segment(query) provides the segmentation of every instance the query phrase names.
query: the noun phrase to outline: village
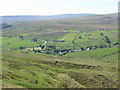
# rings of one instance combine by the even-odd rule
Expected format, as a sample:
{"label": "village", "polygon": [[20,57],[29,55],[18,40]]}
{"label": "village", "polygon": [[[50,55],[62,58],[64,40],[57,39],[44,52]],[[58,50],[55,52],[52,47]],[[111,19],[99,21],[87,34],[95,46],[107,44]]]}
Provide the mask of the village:
{"label": "village", "polygon": [[[106,44],[104,45],[102,45],[102,44],[84,47],[79,47],[79,49],[70,48],[68,49],[64,49],[60,48],[62,49],[57,49],[56,45],[50,44],[52,45],[47,45],[47,42],[50,42],[55,44],[57,43],[61,44],[59,43],[63,43],[68,42],[64,39],[54,40],[49,41],[47,40],[45,40],[40,39],[34,38],[29,42],[37,43],[35,42],[41,41],[44,43],[42,44],[37,46],[31,47],[26,47],[22,46],[17,49],[19,49],[23,51],[31,52],[36,53],[43,53],[48,54],[57,55],[61,56],[66,54],[69,53],[79,52],[83,51],[87,51],[99,49],[106,48],[112,48],[110,47],[118,45],[118,42],[111,44],[112,43],[108,36],[104,36],[104,34],[102,33],[99,34],[105,38],[103,39]],[[89,39],[87,40],[93,40],[94,42],[98,39],[96,38],[90,37],[93,35],[90,33],[88,33],[83,36],[85,36]],[[23,36],[8,36],[10,37],[14,37],[21,40],[23,40],[26,38]],[[71,41],[74,46],[78,46],[77,45],[75,42],[76,39],[73,40],[71,40]],[[96,29],[99,31],[107,31],[110,29]],[[81,34],[80,36],[78,36],[78,39],[82,39],[82,38]],[[13,48],[9,48],[8,50],[14,50]],[[82,33],[84,32],[82,31],[79,32]],[[78,35],[79,35],[79,33],[77,34]],[[5,35],[4,37],[6,37]],[[74,37],[76,38],[76,36]]]}

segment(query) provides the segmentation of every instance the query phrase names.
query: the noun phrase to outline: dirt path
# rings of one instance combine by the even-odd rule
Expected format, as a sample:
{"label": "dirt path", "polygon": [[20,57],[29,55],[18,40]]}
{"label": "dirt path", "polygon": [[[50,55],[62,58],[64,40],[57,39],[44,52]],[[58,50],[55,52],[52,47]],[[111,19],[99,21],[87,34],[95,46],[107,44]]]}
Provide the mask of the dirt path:
{"label": "dirt path", "polygon": [[38,38],[38,41],[44,41],[44,44],[43,42],[42,46],[46,44],[48,42],[44,40],[39,40]]}

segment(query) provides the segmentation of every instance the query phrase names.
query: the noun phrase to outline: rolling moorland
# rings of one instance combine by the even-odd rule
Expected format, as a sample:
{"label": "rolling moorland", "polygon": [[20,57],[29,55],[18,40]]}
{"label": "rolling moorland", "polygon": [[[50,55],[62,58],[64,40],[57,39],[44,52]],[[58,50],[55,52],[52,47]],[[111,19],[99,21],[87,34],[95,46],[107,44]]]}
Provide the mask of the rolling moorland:
{"label": "rolling moorland", "polygon": [[[48,16],[44,16],[40,15],[42,16],[36,15],[24,15],[10,16],[0,16],[0,19],[2,19],[2,22],[7,23],[11,23],[24,21],[28,21],[32,20],[33,21],[46,20],[59,19],[63,19],[74,18],[78,17],[78,18],[83,16],[90,15],[95,15],[93,14],[62,14],[60,15],[56,15]],[[1,23],[1,22],[0,21],[0,23]]]}
{"label": "rolling moorland", "polygon": [[115,12],[114,14],[98,15],[87,15],[80,17],[73,18],[51,19],[41,20],[19,21],[12,23],[3,22],[2,27],[2,34],[1,40],[2,38],[2,51],[3,55],[2,56],[3,72],[1,76],[3,80],[3,88],[60,88],[118,88],[118,52],[119,54],[118,47],[118,34],[117,15]]}

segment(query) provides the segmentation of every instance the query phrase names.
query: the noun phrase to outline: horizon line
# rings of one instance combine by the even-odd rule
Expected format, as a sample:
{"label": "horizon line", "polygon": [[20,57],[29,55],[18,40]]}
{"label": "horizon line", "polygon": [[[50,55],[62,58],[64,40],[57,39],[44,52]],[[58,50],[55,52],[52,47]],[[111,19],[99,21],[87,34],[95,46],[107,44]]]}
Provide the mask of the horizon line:
{"label": "horizon line", "polygon": [[18,14],[19,15],[15,14],[17,15],[13,14],[15,15],[0,15],[1,16],[51,16],[64,15],[71,15],[69,14],[73,15],[82,14],[88,14],[95,15],[99,15],[112,14],[117,13],[119,12],[115,12],[111,13],[69,13],[59,14],[47,15],[42,15],[30,14],[32,15],[26,14],[20,14],[22,15]]}

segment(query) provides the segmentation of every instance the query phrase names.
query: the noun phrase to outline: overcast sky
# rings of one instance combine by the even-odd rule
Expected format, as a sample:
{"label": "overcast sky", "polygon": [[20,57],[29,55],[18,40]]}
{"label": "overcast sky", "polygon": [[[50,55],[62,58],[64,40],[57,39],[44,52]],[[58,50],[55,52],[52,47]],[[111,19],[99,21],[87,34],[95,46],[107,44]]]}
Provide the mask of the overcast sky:
{"label": "overcast sky", "polygon": [[118,11],[118,1],[120,0],[1,0],[0,5],[0,16],[5,15],[49,15],[66,14],[70,14],[87,13],[92,13],[101,14],[114,13]]}

